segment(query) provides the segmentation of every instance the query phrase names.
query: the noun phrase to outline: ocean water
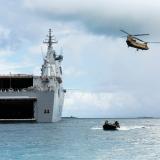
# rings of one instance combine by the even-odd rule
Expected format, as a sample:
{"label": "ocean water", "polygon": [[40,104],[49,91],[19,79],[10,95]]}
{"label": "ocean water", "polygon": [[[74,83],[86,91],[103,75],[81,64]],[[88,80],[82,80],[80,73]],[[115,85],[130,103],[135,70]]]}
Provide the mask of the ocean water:
{"label": "ocean water", "polygon": [[[121,126],[120,130],[116,131],[103,131],[102,126],[105,120],[106,119],[80,119],[68,118],[61,121],[57,123],[34,123],[4,124],[0,124],[0,160],[152,160],[150,159],[159,160],[160,158],[160,119],[115,119],[118,120]],[[112,118],[108,121],[115,121]]]}

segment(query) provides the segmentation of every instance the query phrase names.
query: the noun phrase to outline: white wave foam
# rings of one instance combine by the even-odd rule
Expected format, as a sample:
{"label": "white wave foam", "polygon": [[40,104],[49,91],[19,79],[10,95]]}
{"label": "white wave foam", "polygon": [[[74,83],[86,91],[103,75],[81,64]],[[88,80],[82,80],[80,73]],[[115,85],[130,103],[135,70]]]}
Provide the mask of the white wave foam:
{"label": "white wave foam", "polygon": [[[125,131],[130,130],[136,129],[147,128],[145,126],[121,126],[121,127],[117,129],[119,130]],[[95,130],[102,130],[104,128],[100,127],[93,127],[90,129]]]}
{"label": "white wave foam", "polygon": [[137,129],[146,128],[143,126],[120,126],[122,127],[118,128],[118,130],[130,130]]}
{"label": "white wave foam", "polygon": [[102,130],[102,127],[93,127],[90,129],[95,130]]}

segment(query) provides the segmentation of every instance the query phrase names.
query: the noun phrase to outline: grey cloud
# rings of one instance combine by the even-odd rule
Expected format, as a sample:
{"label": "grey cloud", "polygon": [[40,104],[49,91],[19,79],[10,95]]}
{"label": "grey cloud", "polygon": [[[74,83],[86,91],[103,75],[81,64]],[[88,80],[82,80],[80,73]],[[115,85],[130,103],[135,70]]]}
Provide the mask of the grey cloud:
{"label": "grey cloud", "polygon": [[131,32],[131,33],[144,32],[157,33],[155,32],[159,31],[160,23],[158,18],[160,15],[160,4],[158,0],[149,1],[142,0],[140,1],[136,0],[132,1],[122,0],[118,1],[104,0],[98,0],[94,1],[88,0],[83,3],[83,2],[79,0],[73,1],[74,0],[64,1],[65,0],[57,1],[58,0],[50,1],[51,0],[43,1],[35,0],[34,2],[30,1],[26,1],[25,6],[29,9],[34,13],[37,13],[37,15],[44,16],[51,20],[68,21],[77,21],[81,23],[85,26],[87,30],[96,34],[105,34],[115,36],[120,36],[119,30],[122,28],[127,30]]}

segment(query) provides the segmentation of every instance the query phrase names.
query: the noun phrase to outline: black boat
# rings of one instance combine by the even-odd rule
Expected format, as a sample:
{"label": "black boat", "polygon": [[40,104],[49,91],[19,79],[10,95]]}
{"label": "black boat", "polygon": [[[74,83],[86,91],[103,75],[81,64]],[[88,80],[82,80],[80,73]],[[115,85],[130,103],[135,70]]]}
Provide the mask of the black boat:
{"label": "black boat", "polygon": [[118,121],[114,121],[116,122],[112,124],[110,123],[107,122],[109,121],[105,121],[105,124],[103,126],[103,130],[118,130],[116,129],[120,128],[119,122]]}

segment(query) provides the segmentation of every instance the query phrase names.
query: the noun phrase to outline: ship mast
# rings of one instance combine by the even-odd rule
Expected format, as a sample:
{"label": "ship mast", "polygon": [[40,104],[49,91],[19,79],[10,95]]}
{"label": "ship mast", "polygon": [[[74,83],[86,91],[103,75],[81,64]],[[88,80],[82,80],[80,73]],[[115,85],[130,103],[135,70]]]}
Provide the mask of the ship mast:
{"label": "ship mast", "polygon": [[53,30],[49,29],[49,34],[46,36],[49,38],[42,42],[48,44],[48,49],[52,48],[52,44],[54,43],[58,43],[58,42],[55,37],[56,36],[52,35],[52,31]]}
{"label": "ship mast", "polygon": [[48,45],[47,53],[44,59],[44,63],[43,63],[42,67],[41,71],[42,69],[41,75],[44,76],[56,76],[56,70],[57,66],[56,59],[56,53],[53,48],[53,44],[56,43],[57,43],[57,41],[54,35],[52,35],[52,31],[53,30],[49,29],[49,34],[47,35],[47,39],[44,39],[46,40],[42,42]]}

